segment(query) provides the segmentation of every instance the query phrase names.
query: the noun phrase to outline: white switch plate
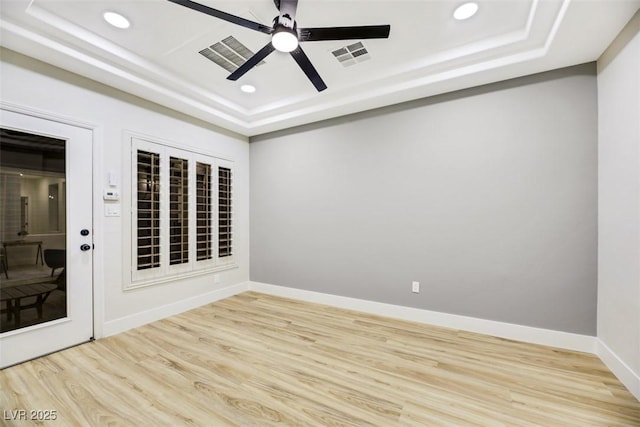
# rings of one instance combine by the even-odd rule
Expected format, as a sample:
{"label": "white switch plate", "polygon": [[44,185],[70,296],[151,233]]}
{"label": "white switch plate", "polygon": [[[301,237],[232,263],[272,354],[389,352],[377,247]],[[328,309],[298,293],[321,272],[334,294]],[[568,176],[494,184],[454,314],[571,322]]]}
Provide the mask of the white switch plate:
{"label": "white switch plate", "polygon": [[104,213],[105,217],[119,217],[121,214],[121,206],[122,205],[118,204],[109,203],[104,205]]}
{"label": "white switch plate", "polygon": [[111,170],[108,173],[108,180],[109,186],[114,187],[116,187],[118,184],[118,176],[115,171]]}
{"label": "white switch plate", "polygon": [[413,281],[412,284],[412,292],[415,293],[419,293],[420,291],[420,283],[417,281]]}

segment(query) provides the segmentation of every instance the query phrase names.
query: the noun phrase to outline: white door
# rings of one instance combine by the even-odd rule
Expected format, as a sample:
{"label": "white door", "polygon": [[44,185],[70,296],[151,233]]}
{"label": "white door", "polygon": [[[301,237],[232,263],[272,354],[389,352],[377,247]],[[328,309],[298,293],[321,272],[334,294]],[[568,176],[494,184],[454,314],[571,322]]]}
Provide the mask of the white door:
{"label": "white door", "polygon": [[0,127],[2,132],[0,140],[0,243],[0,288],[0,369],[90,340],[93,334],[92,267],[93,238],[92,219],[92,130],[0,108]]}

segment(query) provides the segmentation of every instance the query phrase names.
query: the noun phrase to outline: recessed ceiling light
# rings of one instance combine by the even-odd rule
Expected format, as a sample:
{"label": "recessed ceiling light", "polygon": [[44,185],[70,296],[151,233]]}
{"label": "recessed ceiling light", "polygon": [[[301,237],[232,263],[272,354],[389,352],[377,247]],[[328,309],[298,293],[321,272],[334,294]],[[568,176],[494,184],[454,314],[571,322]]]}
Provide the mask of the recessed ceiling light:
{"label": "recessed ceiling light", "polygon": [[245,84],[240,87],[240,90],[245,93],[255,93],[256,91],[256,87],[252,85],[246,84]]}
{"label": "recessed ceiling light", "polygon": [[115,12],[108,11],[103,14],[104,20],[111,25],[118,28],[125,29],[130,27],[130,22],[127,18],[122,15]]}
{"label": "recessed ceiling light", "polygon": [[456,20],[465,20],[475,15],[478,10],[478,4],[473,2],[469,2],[463,4],[456,8],[453,15]]}

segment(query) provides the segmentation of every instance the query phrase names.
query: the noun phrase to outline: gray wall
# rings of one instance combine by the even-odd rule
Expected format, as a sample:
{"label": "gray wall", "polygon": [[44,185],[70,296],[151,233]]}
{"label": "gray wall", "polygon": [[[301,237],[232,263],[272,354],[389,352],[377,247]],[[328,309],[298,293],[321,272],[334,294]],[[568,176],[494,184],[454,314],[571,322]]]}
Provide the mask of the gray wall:
{"label": "gray wall", "polygon": [[[595,64],[592,63],[453,93],[254,138],[250,146],[251,172],[251,280],[277,285],[499,321],[591,335],[596,334],[597,176],[597,121]],[[411,294],[411,281],[421,282],[421,294]]]}

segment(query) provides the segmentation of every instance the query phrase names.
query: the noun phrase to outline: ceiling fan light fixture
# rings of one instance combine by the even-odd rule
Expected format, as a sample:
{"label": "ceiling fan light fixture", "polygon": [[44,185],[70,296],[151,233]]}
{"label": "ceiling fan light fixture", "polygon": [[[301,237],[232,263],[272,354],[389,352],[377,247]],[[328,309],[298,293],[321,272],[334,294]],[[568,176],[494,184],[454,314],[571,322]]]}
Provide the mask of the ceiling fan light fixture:
{"label": "ceiling fan light fixture", "polygon": [[[265,58],[276,50],[289,53],[302,71],[319,93],[328,87],[298,42],[370,39],[385,39],[389,37],[390,25],[366,25],[339,27],[320,27],[303,28],[297,31],[296,15],[298,0],[273,0],[280,14],[273,19],[273,26],[269,26],[256,22],[189,0],[168,0],[171,2],[245,28],[260,32],[271,36],[271,40],[252,56],[248,58],[240,54],[246,60],[228,76],[227,80],[236,81],[262,62]],[[210,59],[207,50],[198,52]],[[365,52],[357,51],[359,57]]]}
{"label": "ceiling fan light fixture", "polygon": [[477,3],[473,2],[469,2],[463,4],[456,8],[453,15],[456,20],[465,20],[470,18],[477,13],[479,7]]}
{"label": "ceiling fan light fixture", "polygon": [[279,51],[287,53],[295,50],[298,46],[298,37],[296,31],[281,25],[277,25],[275,29],[272,38],[271,42],[274,48]]}
{"label": "ceiling fan light fixture", "polygon": [[117,28],[125,29],[130,27],[130,22],[127,18],[120,14],[112,11],[108,11],[103,14],[104,20],[111,25]]}

